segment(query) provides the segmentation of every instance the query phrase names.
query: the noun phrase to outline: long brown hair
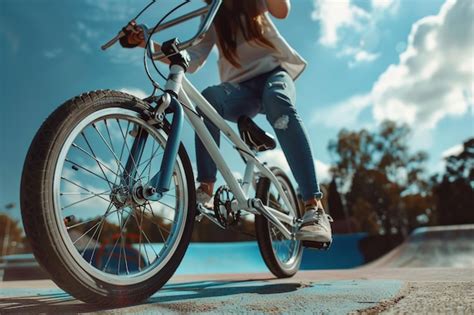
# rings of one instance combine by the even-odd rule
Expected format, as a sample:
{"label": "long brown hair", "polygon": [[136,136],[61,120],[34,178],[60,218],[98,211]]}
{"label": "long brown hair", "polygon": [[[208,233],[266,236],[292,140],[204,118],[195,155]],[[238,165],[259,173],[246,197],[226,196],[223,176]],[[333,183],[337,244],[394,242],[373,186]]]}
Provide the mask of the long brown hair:
{"label": "long brown hair", "polygon": [[[240,68],[241,66],[238,61],[238,57],[236,52],[237,44],[237,34],[240,31],[246,41],[253,41],[260,45],[275,48],[271,42],[263,36],[263,28],[265,20],[263,17],[263,13],[258,10],[258,0],[224,0],[214,20],[214,27],[224,56],[233,66]],[[205,0],[209,4],[212,0]]]}

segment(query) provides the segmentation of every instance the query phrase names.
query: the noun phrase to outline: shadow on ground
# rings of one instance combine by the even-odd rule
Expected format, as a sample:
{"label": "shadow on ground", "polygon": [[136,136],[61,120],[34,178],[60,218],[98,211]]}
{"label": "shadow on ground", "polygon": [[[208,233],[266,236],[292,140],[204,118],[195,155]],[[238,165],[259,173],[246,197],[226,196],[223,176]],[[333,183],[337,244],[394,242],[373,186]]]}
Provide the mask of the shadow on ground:
{"label": "shadow on ground", "polygon": [[[150,298],[142,303],[142,305],[156,304],[156,306],[160,306],[173,308],[171,304],[186,300],[188,301],[203,298],[216,298],[244,294],[250,294],[267,295],[292,292],[307,286],[300,283],[267,283],[265,278],[258,280],[234,281],[203,281],[171,284],[167,285]],[[0,313],[64,313],[87,312],[94,312],[117,309],[115,308],[103,308],[86,304],[75,299],[66,293],[62,292],[54,293],[43,293],[38,288],[38,293],[34,295],[20,296],[0,298]]]}

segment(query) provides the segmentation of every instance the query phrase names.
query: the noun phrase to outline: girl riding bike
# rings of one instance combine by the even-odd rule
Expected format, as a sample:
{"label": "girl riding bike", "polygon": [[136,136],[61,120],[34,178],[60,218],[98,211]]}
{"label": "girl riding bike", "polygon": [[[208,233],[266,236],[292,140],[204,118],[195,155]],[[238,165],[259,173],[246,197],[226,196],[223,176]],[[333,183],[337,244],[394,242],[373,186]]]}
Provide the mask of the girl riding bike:
{"label": "girl riding bike", "polygon": [[[290,0],[260,0],[252,1],[226,0],[219,10],[212,26],[202,41],[197,45],[188,49],[191,60],[188,72],[195,72],[203,65],[213,46],[217,45],[219,53],[219,70],[222,84],[205,88],[202,94],[224,119],[236,122],[241,115],[253,117],[260,113],[264,114],[274,130],[293,174],[300,188],[305,206],[305,211],[302,224],[296,235],[299,240],[323,243],[332,241],[330,222],[331,218],[325,213],[320,200],[322,196],[317,179],[311,147],[305,128],[295,106],[296,95],[294,81],[304,70],[306,62],[282,37],[268,16],[267,12],[276,18],[283,19],[288,16],[290,9]],[[213,196],[217,170],[214,162],[196,134],[195,140],[197,167],[197,180],[200,184],[196,191],[197,203],[207,204]],[[122,46],[129,48],[146,45],[142,31],[139,27],[126,33],[127,36],[121,39]],[[206,125],[216,142],[219,143],[220,131],[206,119]],[[156,52],[160,50],[159,44],[154,43]]]}

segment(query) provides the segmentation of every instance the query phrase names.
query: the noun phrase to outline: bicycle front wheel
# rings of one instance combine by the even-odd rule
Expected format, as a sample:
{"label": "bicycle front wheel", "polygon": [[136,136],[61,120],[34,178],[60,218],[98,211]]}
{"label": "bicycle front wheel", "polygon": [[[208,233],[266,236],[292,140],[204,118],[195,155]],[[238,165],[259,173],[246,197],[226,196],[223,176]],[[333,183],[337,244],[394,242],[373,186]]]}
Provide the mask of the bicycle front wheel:
{"label": "bicycle front wheel", "polygon": [[[182,259],[190,241],[195,214],[195,194],[192,167],[184,147],[180,146],[172,178],[170,190],[157,202],[145,200],[136,190],[146,185],[159,170],[169,131],[169,124],[161,128],[150,126],[142,116],[148,105],[135,97],[115,91],[98,91],[85,94],[68,101],[60,107],[47,119],[38,132],[29,150],[24,166],[21,187],[21,204],[24,227],[37,260],[50,274],[55,283],[73,296],[86,302],[108,306],[127,305],[142,301],[162,287],[174,273]],[[132,155],[136,141],[140,137],[147,139],[141,145],[140,154]]]}

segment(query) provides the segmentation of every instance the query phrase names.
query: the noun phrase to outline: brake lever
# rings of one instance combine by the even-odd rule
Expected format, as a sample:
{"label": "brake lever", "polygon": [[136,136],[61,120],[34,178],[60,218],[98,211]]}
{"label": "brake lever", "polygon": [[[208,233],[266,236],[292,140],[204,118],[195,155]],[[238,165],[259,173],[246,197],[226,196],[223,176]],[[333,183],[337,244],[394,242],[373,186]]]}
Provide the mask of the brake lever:
{"label": "brake lever", "polygon": [[122,31],[120,31],[115,37],[105,44],[101,46],[101,49],[105,51],[106,50],[112,46],[123,37],[125,36],[125,33]]}
{"label": "brake lever", "polygon": [[132,30],[135,25],[136,27],[136,21],[134,20],[130,20],[125,27],[123,27],[121,31],[112,39],[101,47],[102,51],[103,49],[104,51],[112,46],[123,37],[126,35],[124,31],[124,29],[127,30]]}

